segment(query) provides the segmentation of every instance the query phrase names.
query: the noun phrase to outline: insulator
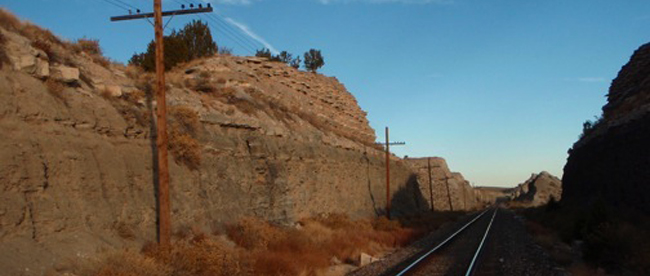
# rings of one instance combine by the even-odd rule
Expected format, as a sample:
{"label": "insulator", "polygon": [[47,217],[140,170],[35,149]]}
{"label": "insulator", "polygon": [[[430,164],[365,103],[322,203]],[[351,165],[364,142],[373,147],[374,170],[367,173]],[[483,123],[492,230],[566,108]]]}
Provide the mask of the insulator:
{"label": "insulator", "polygon": [[192,4],[190,4],[190,8],[194,8],[194,5]]}
{"label": "insulator", "polygon": [[201,8],[202,8],[202,4],[198,4],[198,7]]}
{"label": "insulator", "polygon": [[183,3],[181,6],[181,9],[185,9],[185,5]]}

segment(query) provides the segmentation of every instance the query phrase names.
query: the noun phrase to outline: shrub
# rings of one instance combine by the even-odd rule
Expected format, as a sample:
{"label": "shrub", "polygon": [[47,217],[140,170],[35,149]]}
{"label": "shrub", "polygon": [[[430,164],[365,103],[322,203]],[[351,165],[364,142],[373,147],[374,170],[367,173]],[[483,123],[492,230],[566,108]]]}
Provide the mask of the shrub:
{"label": "shrub", "polygon": [[279,52],[281,53],[277,55],[272,54],[269,49],[265,48],[264,48],[260,50],[257,50],[255,56],[267,58],[269,61],[276,62],[280,62],[285,63],[297,69],[300,65],[301,61],[300,57],[293,58],[293,57],[294,56],[286,51]]}
{"label": "shrub", "polygon": [[178,106],[173,106],[169,108],[169,112],[174,121],[180,126],[182,132],[190,134],[195,135],[199,128],[200,124],[198,113],[188,106],[180,105],[176,105]]}
{"label": "shrub", "polygon": [[66,100],[64,93],[66,86],[61,82],[50,78],[45,81],[45,84],[49,93],[55,97],[61,100]]}
{"label": "shrub", "polygon": [[198,141],[193,137],[189,134],[180,132],[177,126],[172,125],[172,130],[170,133],[168,148],[173,154],[176,162],[184,164],[191,169],[196,169],[200,166],[201,160],[201,147]]}
{"label": "shrub", "polygon": [[603,120],[603,116],[602,115],[599,117],[595,117],[594,121],[588,120],[586,120],[583,124],[583,128],[582,132],[579,136],[580,139],[586,136],[587,136],[594,131],[597,126],[601,124]]}
{"label": "shrub", "polygon": [[158,262],[153,258],[128,250],[120,252],[117,252],[110,255],[83,274],[84,275],[107,276],[166,276],[171,274],[171,268],[166,264]]}
{"label": "shrub", "polygon": [[191,169],[196,169],[199,167],[201,159],[201,146],[195,137],[200,126],[199,118],[197,112],[187,106],[172,106],[169,110],[170,129],[169,148],[175,158],[176,162],[183,163]]}
{"label": "shrub", "polygon": [[19,19],[4,8],[0,8],[0,26],[1,26],[9,31],[19,31],[22,27],[22,23]]}
{"label": "shrub", "polygon": [[76,43],[78,51],[79,52],[83,51],[91,55],[102,55],[102,51],[99,44],[99,40],[93,39],[89,39],[84,37],[77,40]]}
{"label": "shrub", "polygon": [[[164,50],[165,48],[164,62],[165,70],[169,70],[178,64],[183,62],[187,62],[202,57],[215,55],[218,49],[216,44],[212,39],[210,30],[208,25],[199,20],[194,20],[189,23],[180,31],[173,30],[169,36],[165,36],[164,41]],[[129,65],[134,65],[142,67],[146,71],[150,72],[155,71],[155,41],[152,40],[148,45],[146,53],[134,54],[129,61]]]}
{"label": "shrub", "polygon": [[51,44],[43,40],[33,40],[31,44],[32,47],[42,50],[48,57],[49,61],[59,61],[57,57],[52,49]]}
{"label": "shrub", "polygon": [[233,52],[232,48],[223,47],[223,46],[218,48],[218,54],[222,55],[231,56]]}

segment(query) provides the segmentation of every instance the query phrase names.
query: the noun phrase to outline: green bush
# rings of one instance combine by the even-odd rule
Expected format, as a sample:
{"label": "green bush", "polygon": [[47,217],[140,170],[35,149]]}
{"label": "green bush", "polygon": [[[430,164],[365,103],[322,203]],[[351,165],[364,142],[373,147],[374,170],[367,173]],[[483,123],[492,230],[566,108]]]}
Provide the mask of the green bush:
{"label": "green bush", "polygon": [[[174,31],[168,36],[164,36],[164,52],[165,50],[164,62],[165,70],[168,70],[180,63],[203,57],[215,55],[218,51],[217,45],[213,40],[208,25],[200,21],[194,20],[186,25],[181,31]],[[129,61],[129,64],[139,66],[145,70],[150,72],[155,70],[155,41],[152,40],[148,45],[146,53],[135,53]]]}
{"label": "green bush", "polygon": [[304,54],[304,65],[307,70],[312,72],[316,72],[319,68],[323,66],[325,63],[320,50],[312,49],[309,50],[309,51]]}

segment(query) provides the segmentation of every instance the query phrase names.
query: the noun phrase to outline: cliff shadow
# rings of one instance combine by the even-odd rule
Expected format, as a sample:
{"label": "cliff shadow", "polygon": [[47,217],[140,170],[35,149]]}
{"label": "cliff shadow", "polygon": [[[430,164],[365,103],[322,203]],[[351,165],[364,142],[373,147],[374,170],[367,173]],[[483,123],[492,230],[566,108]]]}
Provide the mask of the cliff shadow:
{"label": "cliff shadow", "polygon": [[372,190],[371,173],[371,167],[370,160],[367,155],[367,151],[364,150],[364,158],[366,162],[366,170],[367,184],[368,192],[370,199],[372,203],[372,207],[374,211],[377,216],[381,216],[385,215],[385,210],[382,208],[377,208],[377,205],[375,197]]}
{"label": "cliff shadow", "polygon": [[391,217],[400,217],[412,215],[423,212],[426,212],[430,210],[430,206],[424,197],[420,189],[420,186],[416,174],[411,174],[408,179],[405,185],[404,185],[396,192],[392,195],[391,202]]}
{"label": "cliff shadow", "polygon": [[153,195],[155,199],[156,213],[156,236],[158,241],[160,241],[160,227],[157,226],[160,224],[160,210],[159,193],[159,170],[158,155],[157,138],[156,115],[155,109],[153,106],[153,96],[155,92],[151,85],[147,84],[145,88],[145,95],[146,99],[145,102],[151,119],[149,128],[150,132],[149,138],[150,142],[152,163],[152,186]]}

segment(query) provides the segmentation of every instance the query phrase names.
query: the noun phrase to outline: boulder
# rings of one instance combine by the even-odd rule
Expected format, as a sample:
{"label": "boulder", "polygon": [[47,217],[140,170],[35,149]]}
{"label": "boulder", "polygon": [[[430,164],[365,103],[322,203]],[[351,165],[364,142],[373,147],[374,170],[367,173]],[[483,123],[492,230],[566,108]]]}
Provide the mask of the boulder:
{"label": "boulder", "polygon": [[22,55],[13,59],[13,63],[14,67],[15,70],[20,71],[27,73],[33,73],[35,69],[36,65],[36,60],[38,59],[32,55]]}
{"label": "boulder", "polygon": [[33,74],[37,77],[42,79],[45,78],[49,77],[50,74],[49,63],[47,60],[42,59],[38,58],[40,59],[36,59],[35,68]]}
{"label": "boulder", "polygon": [[117,85],[106,85],[104,90],[108,96],[115,97],[119,97],[123,95],[122,89],[121,86]]}
{"label": "boulder", "polygon": [[67,83],[74,83],[79,81],[80,73],[78,68],[69,67],[61,65],[57,65],[59,66],[54,66],[52,69],[52,77],[56,79],[57,80]]}
{"label": "boulder", "polygon": [[359,267],[360,266],[364,266],[376,261],[380,259],[375,258],[372,256],[368,254],[362,252],[360,255]]}

